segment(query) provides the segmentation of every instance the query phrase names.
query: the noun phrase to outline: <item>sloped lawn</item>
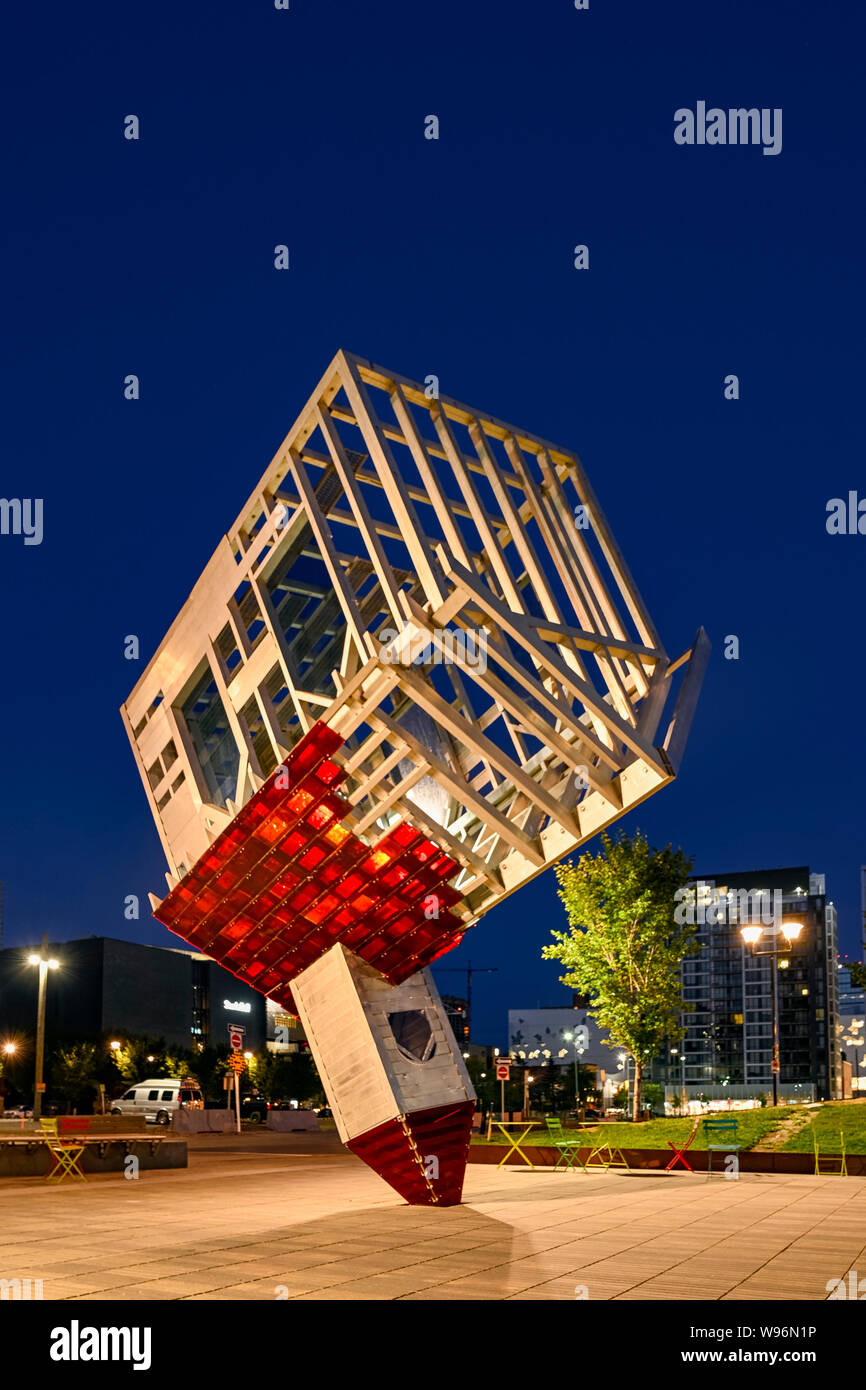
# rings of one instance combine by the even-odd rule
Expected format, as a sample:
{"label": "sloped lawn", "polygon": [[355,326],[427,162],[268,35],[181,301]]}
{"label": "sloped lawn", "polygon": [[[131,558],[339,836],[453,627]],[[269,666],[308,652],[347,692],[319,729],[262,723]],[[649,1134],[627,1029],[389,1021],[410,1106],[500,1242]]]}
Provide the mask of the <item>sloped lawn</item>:
{"label": "sloped lawn", "polygon": [[821,1154],[839,1153],[841,1148],[840,1141],[840,1130],[844,1133],[847,1153],[866,1154],[866,1101],[851,1102],[827,1102],[814,1112],[812,1122],[782,1145],[784,1151],[813,1153],[813,1135],[817,1136]]}
{"label": "sloped lawn", "polygon": [[[587,1145],[606,1142],[622,1148],[639,1149],[667,1149],[669,1140],[681,1145],[689,1135],[694,1122],[694,1117],[673,1117],[656,1119],[639,1123],[623,1122],[602,1124],[589,1130],[579,1129],[564,1129],[564,1137],[584,1139]],[[738,1141],[743,1149],[750,1149],[774,1129],[780,1122],[791,1114],[789,1106],[732,1112],[738,1123]],[[546,1127],[543,1123],[531,1131],[524,1145],[547,1145],[551,1143]],[[706,1150],[707,1142],[702,1124],[690,1148],[696,1150]],[[491,1143],[505,1144],[502,1132],[493,1127]],[[474,1135],[472,1143],[487,1143],[486,1138]],[[521,1133],[520,1129],[511,1128],[509,1132],[516,1137]],[[806,1146],[811,1150],[811,1138]],[[866,1118],[866,1104],[862,1110]]]}

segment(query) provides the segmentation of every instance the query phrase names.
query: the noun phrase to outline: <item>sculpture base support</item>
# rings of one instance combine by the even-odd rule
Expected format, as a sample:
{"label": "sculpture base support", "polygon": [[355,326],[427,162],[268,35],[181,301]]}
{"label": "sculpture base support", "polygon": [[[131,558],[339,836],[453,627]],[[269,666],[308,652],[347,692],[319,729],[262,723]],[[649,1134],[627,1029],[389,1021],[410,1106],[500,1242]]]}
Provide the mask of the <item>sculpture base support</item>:
{"label": "sculpture base support", "polygon": [[439,1106],[401,1116],[347,1142],[347,1147],[386,1180],[409,1204],[445,1206],[460,1204],[468,1155],[475,1101],[467,1101],[457,1106]]}
{"label": "sculpture base support", "polygon": [[429,971],[424,969],[395,986],[362,959],[338,944],[293,980],[293,995],[342,1141],[411,1204],[445,1206],[460,1203],[476,1097],[448,1019]]}

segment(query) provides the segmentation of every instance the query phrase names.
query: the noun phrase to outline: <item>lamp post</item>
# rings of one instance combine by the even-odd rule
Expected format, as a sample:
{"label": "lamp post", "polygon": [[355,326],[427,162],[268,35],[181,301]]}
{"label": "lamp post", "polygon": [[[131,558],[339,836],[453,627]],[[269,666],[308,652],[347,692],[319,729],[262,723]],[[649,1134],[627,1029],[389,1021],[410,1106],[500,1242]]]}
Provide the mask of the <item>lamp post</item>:
{"label": "lamp post", "polygon": [[853,1048],[856,1066],[856,1084],[855,1088],[859,1097],[861,1088],[860,1083],[860,1059],[859,1048],[864,1045],[864,1036],[859,1032],[864,1026],[863,1020],[852,1020],[848,1036],[842,1039],[844,1045],[848,1048]]}
{"label": "lamp post", "polygon": [[524,1070],[524,1087],[523,1110],[523,1119],[528,1121],[530,1113],[530,1086],[534,1079],[527,1067]]}
{"label": "lamp post", "polygon": [[679,1055],[681,1063],[681,1075],[682,1079],[681,1100],[681,1110],[684,1115],[687,1107],[685,1074],[685,1054],[675,1047],[671,1048],[671,1055],[675,1058]]}
{"label": "lamp post", "polygon": [[803,929],[803,923],[783,920],[780,925],[775,922],[769,928],[772,941],[772,949],[760,952],[756,947],[765,929],[760,924],[746,925],[741,928],[741,934],[745,942],[750,948],[752,957],[766,956],[771,958],[771,1002],[773,1021],[773,1051],[771,1067],[773,1096],[773,1107],[778,1106],[778,1089],[780,1068],[778,987],[777,974],[779,966],[778,955],[778,940],[780,934],[784,936],[788,945],[792,945],[798,938]]}
{"label": "lamp post", "polygon": [[[5,1058],[10,1059],[15,1055],[17,1048],[16,1044],[12,1042],[6,1042],[3,1046],[3,1054]],[[5,1087],[0,1092],[0,1116],[2,1116],[5,1106]],[[0,1063],[0,1076],[5,1068]]]}
{"label": "lamp post", "polygon": [[575,1097],[575,1110],[580,1111],[580,1096],[579,1092],[580,1070],[579,1058],[585,1050],[586,1029],[582,1028],[577,1032],[567,1031],[562,1034],[564,1040],[572,1043],[574,1051]]}
{"label": "lamp post", "polygon": [[628,1071],[629,1055],[625,1051],[618,1054],[617,1070],[624,1073],[624,1083],[626,1088],[627,1096],[626,1108],[627,1114],[630,1107],[631,1091],[629,1081],[629,1069]]}
{"label": "lamp post", "polygon": [[41,1115],[43,1089],[45,1007],[47,973],[49,969],[57,969],[59,964],[57,960],[47,955],[47,937],[43,935],[41,952],[31,954],[28,958],[29,964],[38,966],[39,972],[38,980],[37,1025],[33,1119],[38,1120]]}

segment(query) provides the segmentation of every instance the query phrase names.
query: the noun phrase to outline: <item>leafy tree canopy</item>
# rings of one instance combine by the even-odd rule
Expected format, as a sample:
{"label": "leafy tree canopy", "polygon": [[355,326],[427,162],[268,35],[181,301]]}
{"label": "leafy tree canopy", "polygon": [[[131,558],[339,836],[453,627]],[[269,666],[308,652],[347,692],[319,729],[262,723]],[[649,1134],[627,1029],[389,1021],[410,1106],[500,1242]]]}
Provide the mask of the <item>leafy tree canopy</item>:
{"label": "leafy tree canopy", "polygon": [[553,931],[554,943],[543,949],[544,958],[558,960],[567,968],[561,982],[590,997],[589,1013],[601,1027],[609,1030],[613,1044],[625,1047],[634,1058],[633,1117],[639,1117],[641,1072],[664,1042],[681,1039],[680,1015],[683,1007],[679,967],[682,957],[699,951],[695,926],[675,923],[675,894],[688,880],[693,862],[678,848],[652,849],[638,830],[633,837],[601,835],[602,851],[557,866],[558,893],[566,912],[569,931]]}

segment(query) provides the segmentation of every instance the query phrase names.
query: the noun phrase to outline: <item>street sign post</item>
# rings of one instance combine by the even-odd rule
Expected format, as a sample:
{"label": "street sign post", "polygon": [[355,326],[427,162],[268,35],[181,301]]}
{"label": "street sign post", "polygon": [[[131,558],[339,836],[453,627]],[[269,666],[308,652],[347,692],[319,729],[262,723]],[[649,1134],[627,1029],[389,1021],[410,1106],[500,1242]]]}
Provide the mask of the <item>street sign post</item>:
{"label": "street sign post", "polygon": [[501,1117],[504,1122],[505,1119],[505,1084],[510,1078],[510,1062],[499,1061],[496,1065],[496,1078],[501,1082]]}
{"label": "street sign post", "polygon": [[233,1073],[235,1098],[236,1122],[236,1132],[241,1133],[240,1098],[240,1076],[246,1068],[246,1062],[239,1050],[234,1050],[227,1061]]}
{"label": "street sign post", "polygon": [[241,1053],[245,1031],[243,1026],[229,1022],[228,1027],[230,1046],[233,1050],[228,1060],[229,1065],[234,1075],[235,1104],[236,1116],[236,1132],[241,1133],[240,1100],[240,1076],[246,1067],[246,1063]]}

